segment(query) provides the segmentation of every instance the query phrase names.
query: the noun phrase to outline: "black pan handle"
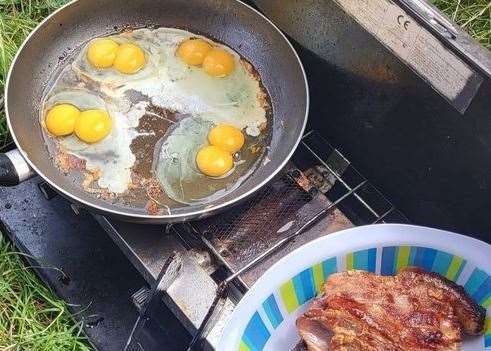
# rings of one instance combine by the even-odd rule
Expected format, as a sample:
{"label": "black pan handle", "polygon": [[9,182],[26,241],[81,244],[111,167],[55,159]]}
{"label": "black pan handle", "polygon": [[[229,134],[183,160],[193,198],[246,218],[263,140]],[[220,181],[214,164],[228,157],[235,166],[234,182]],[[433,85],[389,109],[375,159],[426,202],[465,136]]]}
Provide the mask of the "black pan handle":
{"label": "black pan handle", "polygon": [[0,186],[13,186],[17,185],[23,181],[28,179],[35,175],[35,173],[17,149],[15,149],[4,153],[0,153]]}

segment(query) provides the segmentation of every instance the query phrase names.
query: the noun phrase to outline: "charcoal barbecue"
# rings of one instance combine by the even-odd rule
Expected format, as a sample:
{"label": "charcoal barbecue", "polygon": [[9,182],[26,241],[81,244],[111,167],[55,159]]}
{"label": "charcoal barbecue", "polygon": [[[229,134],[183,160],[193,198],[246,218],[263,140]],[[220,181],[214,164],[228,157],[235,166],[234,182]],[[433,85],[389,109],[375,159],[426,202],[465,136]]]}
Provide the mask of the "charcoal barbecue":
{"label": "charcoal barbecue", "polygon": [[[257,0],[249,3],[270,19],[289,37],[305,68],[310,89],[311,103],[307,127],[291,159],[271,181],[246,200],[218,215],[194,221],[169,225],[128,223],[99,213],[92,213],[76,203],[68,202],[40,178],[33,178],[13,188],[0,188],[0,219],[6,232],[21,249],[70,271],[80,273],[60,277],[59,273],[40,269],[40,274],[71,303],[95,302],[85,316],[90,326],[84,329],[100,349],[157,349],[163,329],[175,331],[168,341],[170,349],[213,349],[234,306],[267,268],[290,251],[320,236],[357,225],[376,223],[411,223],[447,229],[491,242],[489,211],[491,176],[491,98],[491,55],[431,6],[422,1],[280,0]],[[119,273],[92,245],[109,248],[129,262],[127,283],[115,278]],[[102,298],[111,282],[114,290],[125,289],[125,299],[108,301]],[[120,301],[119,323],[108,323],[115,321],[103,301],[109,305]],[[92,286],[93,295],[85,297],[72,286]],[[125,318],[120,316],[126,305],[135,314]],[[102,228],[104,232],[84,237],[79,232],[92,233]],[[85,260],[84,268],[74,264],[73,260]],[[111,342],[103,341],[106,335],[114,336]],[[26,215],[27,211],[36,212],[36,217]],[[93,271],[107,272],[101,277]],[[76,214],[68,214],[71,207]]]}

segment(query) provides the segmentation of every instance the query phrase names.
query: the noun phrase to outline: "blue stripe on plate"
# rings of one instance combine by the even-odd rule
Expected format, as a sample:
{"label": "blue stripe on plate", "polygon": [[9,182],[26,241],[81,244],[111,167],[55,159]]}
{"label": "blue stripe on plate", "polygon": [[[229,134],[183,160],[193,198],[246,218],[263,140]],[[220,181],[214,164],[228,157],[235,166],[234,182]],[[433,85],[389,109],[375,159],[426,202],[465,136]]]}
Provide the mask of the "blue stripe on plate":
{"label": "blue stripe on plate", "polygon": [[375,272],[376,252],[376,248],[364,250],[358,251],[353,253],[353,269],[363,270],[371,272]]}
{"label": "blue stripe on plate", "polygon": [[353,253],[353,269],[363,270],[367,270],[368,266],[368,251],[366,250],[362,250]]}
{"label": "blue stripe on plate", "polygon": [[464,287],[468,294],[473,295],[484,282],[488,277],[488,275],[483,271],[477,268],[475,268],[470,277],[465,284]]}
{"label": "blue stripe on plate", "polygon": [[375,248],[373,248],[368,250],[368,271],[374,273],[376,269],[376,261],[377,249]]}
{"label": "blue stripe on plate", "polygon": [[489,275],[486,280],[482,283],[472,296],[474,300],[481,304],[483,304],[488,297],[491,293],[491,278]]}
{"label": "blue stripe on plate", "polygon": [[326,279],[332,274],[337,272],[337,264],[336,257],[332,257],[332,258],[326,260],[322,262],[323,273],[324,275],[324,280],[328,280]]}
{"label": "blue stripe on plate", "polygon": [[396,247],[384,247],[382,251],[381,273],[383,275],[393,275],[395,271],[395,263],[396,251]]}
{"label": "blue stripe on plate", "polygon": [[416,255],[417,251],[417,247],[412,247],[411,245],[410,250],[410,252],[407,266],[415,266]]}
{"label": "blue stripe on plate", "polygon": [[263,349],[270,336],[270,334],[260,316],[256,311],[247,325],[242,338],[246,345],[253,351],[258,351]]}
{"label": "blue stripe on plate", "polygon": [[420,247],[416,248],[416,253],[414,263],[415,266],[421,267],[427,270],[427,271],[431,271],[436,256],[437,250],[436,250],[429,248],[425,248]]}
{"label": "blue stripe on plate", "polygon": [[295,289],[299,304],[301,305],[315,296],[315,289],[313,281],[312,271],[310,268],[303,271],[292,279]]}
{"label": "blue stripe on plate", "polygon": [[444,276],[446,275],[451,262],[453,257],[454,256],[441,251],[437,251],[431,270]]}
{"label": "blue stripe on plate", "polygon": [[267,316],[273,327],[274,328],[276,329],[279,324],[283,321],[283,317],[282,316],[275,298],[273,294],[271,294],[263,303],[263,307]]}
{"label": "blue stripe on plate", "polygon": [[491,335],[487,335],[489,336],[485,336],[485,347],[488,348],[486,347],[491,347]]}

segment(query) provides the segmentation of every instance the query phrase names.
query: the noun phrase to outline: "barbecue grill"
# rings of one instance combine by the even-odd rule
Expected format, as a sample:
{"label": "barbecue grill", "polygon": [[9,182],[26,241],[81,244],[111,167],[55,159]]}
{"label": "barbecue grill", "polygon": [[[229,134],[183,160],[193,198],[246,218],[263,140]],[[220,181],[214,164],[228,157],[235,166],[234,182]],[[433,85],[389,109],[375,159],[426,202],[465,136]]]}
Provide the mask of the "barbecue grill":
{"label": "barbecue grill", "polygon": [[418,1],[295,0],[258,0],[253,3],[289,35],[305,66],[310,84],[311,104],[308,127],[292,159],[276,178],[247,201],[219,215],[191,222],[163,226],[128,223],[90,213],[62,198],[36,177],[14,188],[0,188],[0,218],[4,230],[37,268],[39,273],[69,304],[85,324],[85,331],[96,348],[107,350],[161,350],[164,343],[170,349],[214,349],[228,317],[241,297],[271,265],[290,251],[320,236],[357,225],[376,223],[412,223],[448,229],[491,242],[491,221],[488,214],[491,179],[491,55],[426,3]]}

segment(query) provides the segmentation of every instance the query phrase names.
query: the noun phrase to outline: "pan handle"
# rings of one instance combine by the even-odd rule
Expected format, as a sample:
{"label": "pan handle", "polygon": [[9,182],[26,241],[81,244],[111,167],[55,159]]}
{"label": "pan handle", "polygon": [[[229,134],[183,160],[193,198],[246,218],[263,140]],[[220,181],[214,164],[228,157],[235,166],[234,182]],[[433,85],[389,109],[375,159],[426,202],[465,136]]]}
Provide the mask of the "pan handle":
{"label": "pan handle", "polygon": [[21,154],[18,149],[14,149],[5,153],[0,153],[0,186],[12,186],[17,185],[23,181],[27,180],[36,174],[25,160]]}

